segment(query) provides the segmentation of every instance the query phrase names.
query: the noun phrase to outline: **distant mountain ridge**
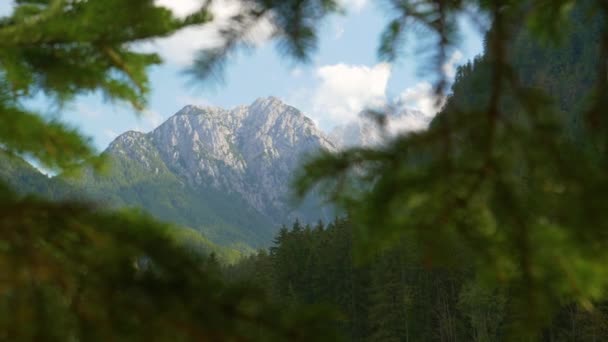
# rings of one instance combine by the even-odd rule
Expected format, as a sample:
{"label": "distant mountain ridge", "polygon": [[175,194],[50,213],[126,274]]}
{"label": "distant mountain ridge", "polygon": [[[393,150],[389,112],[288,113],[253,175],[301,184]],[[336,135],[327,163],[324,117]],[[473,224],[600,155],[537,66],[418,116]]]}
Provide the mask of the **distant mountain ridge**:
{"label": "distant mountain ridge", "polygon": [[100,201],[115,206],[134,206],[142,208],[160,219],[197,229],[214,242],[229,244],[244,242],[254,247],[268,245],[280,225],[297,219],[312,223],[320,219],[330,220],[335,213],[324,205],[314,195],[295,208],[291,199],[290,186],[294,173],[305,158],[321,150],[335,151],[336,147],[315,125],[313,121],[298,110],[273,97],[259,99],[248,106],[239,106],[232,109],[213,107],[186,106],[149,133],[129,131],[116,138],[105,151],[112,164],[109,175],[88,174],[78,182],[80,187]]}
{"label": "distant mountain ridge", "polygon": [[128,132],[115,139],[106,150],[107,154],[124,156],[140,164],[152,173],[158,173],[162,169],[155,163],[162,162],[168,171],[178,176],[180,180],[191,186],[210,186],[218,190],[242,196],[249,205],[276,223],[282,222],[281,212],[293,218],[306,214],[291,210],[287,206],[292,173],[304,157],[321,149],[336,150],[332,142],[317,128],[312,121],[295,108],[287,105],[276,98],[259,99],[249,106],[240,106],[230,110],[214,107],[186,106],[154,130],[147,134]]}
{"label": "distant mountain ridge", "polygon": [[129,131],[118,136],[103,153],[108,157],[110,164],[109,173],[99,174],[89,171],[80,179],[57,177],[49,179],[45,176],[27,175],[26,182],[18,180],[14,171],[12,178],[24,187],[24,192],[35,192],[57,198],[87,197],[111,207],[138,207],[161,220],[197,230],[214,242],[247,250],[249,246],[256,248],[269,245],[280,225],[289,224],[296,219],[306,223],[314,223],[319,220],[330,221],[335,215],[334,210],[323,204],[321,198],[313,194],[297,206],[292,202],[290,185],[296,172],[306,158],[322,150],[333,151],[355,144],[372,144],[381,141],[372,122],[359,127],[344,139],[329,138],[302,112],[274,97],[260,98],[250,105],[226,109],[215,107],[186,106],[149,133]]}

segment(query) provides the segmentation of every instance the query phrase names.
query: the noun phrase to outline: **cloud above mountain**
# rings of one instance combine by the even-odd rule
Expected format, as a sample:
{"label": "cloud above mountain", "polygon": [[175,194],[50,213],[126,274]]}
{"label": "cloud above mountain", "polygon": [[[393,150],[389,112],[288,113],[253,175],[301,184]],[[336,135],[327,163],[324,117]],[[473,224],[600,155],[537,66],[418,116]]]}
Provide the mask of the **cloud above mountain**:
{"label": "cloud above mountain", "polygon": [[461,63],[464,57],[463,53],[459,50],[455,50],[450,56],[447,61],[443,64],[442,69],[442,71],[447,78],[452,79],[455,77],[456,72],[458,64]]}
{"label": "cloud above mountain", "polygon": [[436,94],[430,82],[421,82],[413,86],[405,89],[397,98],[396,102],[401,107],[415,109],[421,112],[427,116],[434,116],[442,107],[445,101],[445,97]]}
{"label": "cloud above mountain", "polygon": [[[181,66],[187,66],[192,62],[194,54],[199,50],[219,47],[223,41],[221,31],[231,25],[230,19],[237,15],[243,8],[244,2],[240,0],[211,1],[210,9],[213,14],[213,21],[203,26],[187,28],[169,37],[144,44],[144,49],[148,51],[158,51],[167,62]],[[269,40],[274,32],[271,15],[267,15],[252,27],[244,38],[248,44],[259,45]],[[178,17],[185,17],[199,9],[204,4],[203,0],[155,0],[155,4],[171,9]],[[339,4],[347,11],[360,12],[367,4],[369,0],[338,0]]]}
{"label": "cloud above mountain", "polygon": [[[387,63],[379,63],[375,65],[365,65],[338,63],[327,65],[319,65],[313,69],[314,85],[299,89],[291,100],[301,108],[305,108],[309,115],[324,129],[330,129],[337,125],[359,120],[358,116],[364,110],[371,107],[380,107],[387,103],[395,103],[423,113],[427,116],[432,116],[442,107],[443,99],[436,96],[429,82],[420,82],[400,91],[396,97],[388,97],[387,92],[388,84],[391,77],[391,65]],[[219,47],[222,42],[221,29],[230,24],[230,19],[242,9],[243,4],[241,0],[212,1],[211,10],[214,14],[214,21],[204,26],[186,29],[168,38],[156,41],[147,48],[160,52],[167,62],[181,66],[186,66],[190,64],[196,52],[201,49]],[[201,7],[202,0],[156,0],[157,4],[168,7],[179,16],[186,16]],[[269,39],[274,29],[270,18],[264,18],[252,31],[247,38],[250,43],[261,44]],[[463,58],[462,52],[455,49],[444,64],[441,71],[447,79],[453,79],[458,65]],[[339,0],[340,5],[348,11],[357,12],[368,6],[369,0]],[[295,68],[291,77],[298,78],[301,74],[301,68]],[[339,39],[344,29],[337,27],[334,39]]]}
{"label": "cloud above mountain", "polygon": [[[236,0],[211,1],[210,10],[213,15],[213,21],[202,26],[186,28],[169,37],[157,40],[153,42],[144,44],[143,49],[147,51],[154,51],[159,52],[166,62],[180,66],[186,66],[190,65],[197,51],[204,49],[210,49],[220,47],[224,41],[221,31],[233,24],[230,20],[240,13],[244,5],[242,1]],[[274,31],[273,23],[267,15],[257,22],[248,32],[244,39],[247,43],[258,45],[268,40]],[[155,4],[171,9],[178,17],[184,17],[198,10],[204,3],[200,0],[155,0]]]}
{"label": "cloud above mountain", "polygon": [[[417,111],[424,115],[409,118],[397,127],[414,127],[418,129],[427,125],[429,120],[441,109],[445,102],[445,95],[437,95],[431,82],[425,81],[417,82],[406,88],[396,92],[396,96],[389,95],[389,82],[393,76],[391,63],[379,63],[371,66],[356,64],[337,63],[329,65],[321,65],[313,69],[315,79],[313,85],[300,88],[292,93],[289,101],[301,108],[326,131],[331,131],[333,127],[347,124],[361,120],[361,112],[367,109],[382,109],[389,105],[393,106],[396,111]],[[442,66],[440,71],[449,82],[453,81],[458,66],[464,58],[461,50],[454,50]],[[416,123],[411,120],[422,120]]]}
{"label": "cloud above mountain", "polygon": [[386,97],[386,90],[390,74],[390,64],[382,63],[371,67],[360,65],[353,65],[341,64],[322,66],[316,70],[316,75],[319,82],[312,99],[312,114],[322,125],[327,126],[338,123],[356,120],[359,113],[367,107],[375,105],[382,105]]}

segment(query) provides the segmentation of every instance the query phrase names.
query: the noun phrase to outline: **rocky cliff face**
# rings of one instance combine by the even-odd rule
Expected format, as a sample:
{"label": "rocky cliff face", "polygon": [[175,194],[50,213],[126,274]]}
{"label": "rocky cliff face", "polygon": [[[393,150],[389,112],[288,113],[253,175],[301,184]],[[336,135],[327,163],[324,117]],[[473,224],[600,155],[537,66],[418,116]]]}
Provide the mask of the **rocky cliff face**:
{"label": "rocky cliff face", "polygon": [[152,173],[167,170],[175,175],[190,187],[210,187],[231,194],[238,194],[253,208],[278,224],[295,217],[306,219],[311,214],[299,212],[289,206],[290,184],[294,172],[304,157],[321,149],[335,150],[334,144],[316,127],[312,121],[295,108],[287,105],[276,98],[272,97],[258,100],[248,106],[240,106],[230,110],[214,107],[186,106],[153,131],[147,134],[128,132],[117,138],[106,151],[112,155],[120,155],[140,164]]}

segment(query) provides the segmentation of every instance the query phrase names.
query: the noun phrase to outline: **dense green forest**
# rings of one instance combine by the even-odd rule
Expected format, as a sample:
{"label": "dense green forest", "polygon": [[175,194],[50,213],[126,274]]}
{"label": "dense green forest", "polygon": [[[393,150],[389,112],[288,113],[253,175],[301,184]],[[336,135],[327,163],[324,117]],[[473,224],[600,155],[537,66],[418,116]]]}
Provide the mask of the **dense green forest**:
{"label": "dense green forest", "polygon": [[[563,339],[606,340],[604,302],[606,290],[606,241],[605,115],[606,101],[606,50],[605,19],[593,1],[525,3],[521,6],[497,2],[490,13],[494,21],[484,40],[485,53],[460,69],[445,107],[426,131],[398,137],[389,145],[379,148],[355,148],[340,154],[321,157],[304,168],[298,185],[303,192],[312,185],[321,185],[332,199],[348,212],[353,232],[354,255],[369,260],[401,247],[415,265],[423,265],[430,269],[446,269],[475,285],[470,292],[506,294],[486,297],[492,305],[504,306],[504,310],[491,310],[504,316],[496,321],[492,339],[520,340]],[[560,20],[540,26],[523,18],[551,15],[550,3],[560,7]],[[578,336],[567,336],[557,330],[566,326],[588,329],[593,333],[570,332]],[[455,284],[449,297],[452,303],[459,303],[465,294]],[[478,333],[473,330],[461,329],[459,340]],[[396,34],[402,29],[398,19],[395,23]],[[435,325],[431,331],[442,332],[441,325]],[[461,325],[471,323],[465,319],[459,321]],[[482,305],[470,310],[484,310]]]}
{"label": "dense green forest", "polygon": [[[82,187],[83,178],[47,177],[20,157],[0,151],[0,180],[5,181],[8,186],[16,191],[20,197],[27,196],[34,196],[55,201],[69,200],[73,201],[77,200],[97,206],[117,210],[123,210],[128,207],[119,198],[106,196],[102,199],[106,201],[113,200],[112,207],[95,195],[100,196],[95,190],[92,182],[87,184],[86,188]],[[165,220],[172,225],[171,234],[178,242],[193,251],[207,255],[213,252],[221,263],[228,264],[235,262],[243,256],[253,251],[246,242],[230,247],[219,245],[211,241],[199,231],[182,224],[183,220],[176,219],[172,216]],[[182,187],[172,188],[161,182],[150,186],[141,196],[155,203],[155,207],[163,207],[162,196],[150,196],[149,193],[160,187],[168,191],[177,191]],[[127,192],[126,196],[138,196],[137,192],[130,187],[123,192]],[[137,178],[131,177],[131,183],[137,183]],[[105,190],[107,194],[112,187],[106,186]],[[185,193],[183,200],[189,199]],[[114,188],[121,188],[118,183]],[[104,175],[98,177],[105,180]],[[131,210],[140,210],[136,208]]]}
{"label": "dense green forest", "polygon": [[225,193],[210,186],[198,188],[187,186],[159,160],[155,166],[160,172],[153,173],[130,159],[119,155],[104,153],[108,163],[107,173],[87,172],[79,177],[55,177],[60,181],[70,184],[73,190],[68,196],[78,195],[114,208],[129,207],[141,208],[158,219],[194,229],[217,244],[247,252],[265,245],[271,239],[274,228],[269,219],[250,209],[238,196]]}
{"label": "dense green forest", "polygon": [[[513,329],[520,329],[528,314],[525,310],[533,310],[532,302],[519,303],[520,285],[485,280],[470,249],[479,247],[465,238],[461,243],[444,246],[433,256],[427,254],[425,245],[430,240],[418,238],[413,231],[391,236],[391,241],[367,250],[363,258],[358,247],[365,243],[361,229],[351,218],[342,218],[326,225],[304,226],[297,222],[289,228],[284,227],[274,240],[274,246],[225,269],[228,279],[251,282],[267,290],[273,300],[287,308],[293,305],[319,303],[334,305],[345,316],[335,326],[351,341],[496,341],[514,339],[557,341],[603,341],[608,339],[608,303],[604,300],[586,303],[552,297],[543,305],[552,308],[543,314],[540,332],[532,337],[514,337]],[[603,152],[585,138],[585,114],[591,99],[588,95],[597,80],[598,51],[601,21],[588,19],[588,7],[581,5],[570,13],[572,20],[557,43],[534,40],[528,31],[520,30],[509,47],[507,58],[513,63],[512,78],[519,86],[542,91],[551,96],[546,100],[533,99],[529,104],[519,100],[516,87],[508,89],[498,105],[500,111],[515,125],[536,125],[533,134],[541,137],[554,127],[559,127],[561,138],[573,143],[574,149],[558,152],[597,155]],[[487,106],[492,97],[491,88],[483,86],[492,83],[492,53],[488,36],[485,54],[459,68],[447,104],[431,125],[435,129],[458,116]],[[543,106],[542,100],[554,108],[553,117],[544,117],[540,123],[528,122],[522,114],[526,105]],[[370,234],[383,231],[385,218],[374,216],[378,220],[365,222]],[[381,199],[371,197],[364,208],[391,205]],[[467,149],[468,137],[458,137],[457,149]],[[552,262],[559,263],[560,257],[551,255]],[[603,272],[595,270],[593,276],[602,277]],[[350,211],[357,221],[361,213]],[[574,169],[581,165],[572,164],[566,167]],[[529,144],[541,142],[530,139]],[[403,220],[417,220],[414,216]],[[427,158],[423,152],[418,158]]]}
{"label": "dense green forest", "polygon": [[[511,310],[509,288],[490,288],[479,284],[472,267],[452,268],[419,263],[416,254],[420,252],[416,245],[406,239],[399,240],[391,249],[376,253],[364,262],[355,262],[352,223],[347,219],[337,219],[327,225],[320,223],[314,226],[303,226],[298,221],[289,228],[284,227],[276,237],[273,247],[250,256],[235,265],[224,268],[224,276],[231,281],[247,282],[266,289],[271,299],[282,306],[282,311],[303,304],[324,304],[337,308],[343,315],[334,325],[350,341],[499,341],[507,339],[509,330],[519,317],[519,313]],[[608,303],[601,302],[596,306],[597,310],[591,312],[573,303],[561,303],[561,309],[543,329],[540,340],[549,341],[605,341],[608,337]],[[454,253],[453,258],[460,258],[463,254]]]}

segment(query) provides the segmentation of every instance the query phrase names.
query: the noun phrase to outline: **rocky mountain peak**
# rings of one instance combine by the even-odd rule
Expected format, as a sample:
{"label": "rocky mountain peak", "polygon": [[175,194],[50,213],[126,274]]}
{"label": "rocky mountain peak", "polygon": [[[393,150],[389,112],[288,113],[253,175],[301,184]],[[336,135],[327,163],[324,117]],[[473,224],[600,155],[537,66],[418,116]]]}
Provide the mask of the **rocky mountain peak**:
{"label": "rocky mountain peak", "polygon": [[[165,184],[170,181],[173,192],[162,188],[160,194],[168,197],[164,202],[176,207],[178,218],[191,217],[183,224],[197,226],[202,220],[198,215],[205,216],[215,232],[222,232],[225,227],[216,222],[230,222],[246,230],[253,229],[248,223],[252,217],[256,217],[272,228],[297,218],[311,223],[319,219],[328,220],[334,216],[334,212],[328,208],[313,194],[298,207],[292,206],[290,185],[304,158],[323,150],[333,151],[337,149],[355,145],[371,145],[383,143],[387,132],[380,132],[372,120],[362,120],[336,129],[331,140],[304,113],[275,97],[259,98],[250,104],[227,109],[218,107],[189,105],[184,107],[151,132],[145,133],[129,131],[115,139],[106,150],[109,155],[120,159],[118,165],[123,165],[122,171],[118,171],[123,179],[139,178],[146,181],[145,185],[138,184],[133,192],[152,208],[165,208],[158,211],[160,217],[171,211],[147,196],[150,184]],[[430,119],[420,112],[404,111],[389,117],[387,129],[412,130],[426,127]],[[187,193],[189,202],[198,203],[204,210],[200,213],[191,211],[192,205],[184,202],[182,196]],[[244,235],[251,236],[256,232],[248,231]]]}
{"label": "rocky mountain peak", "polygon": [[146,134],[136,131],[131,130],[124,133],[120,135],[112,141],[106,151],[112,151],[121,152],[125,153],[128,150],[134,150],[145,140]]}
{"label": "rocky mountain peak", "polygon": [[112,141],[110,145],[126,143],[136,140],[144,136],[145,134],[141,132],[131,130],[124,133],[119,136],[113,141]]}
{"label": "rocky mountain peak", "polygon": [[272,96],[267,96],[269,97],[262,97],[255,100],[251,105],[251,107],[258,108],[278,107],[282,107],[287,106],[282,100],[276,97]]}
{"label": "rocky mountain peak", "polygon": [[154,165],[151,161],[161,160],[165,167],[191,187],[204,189],[209,187],[232,194],[237,194],[259,212],[281,224],[286,217],[304,216],[289,207],[290,184],[294,172],[299,166],[303,158],[322,149],[335,150],[333,143],[315,126],[314,122],[297,109],[286,104],[276,97],[259,98],[249,106],[241,106],[230,109],[187,105],[150,133],[127,132],[107,149],[112,153],[118,153],[147,167]]}

